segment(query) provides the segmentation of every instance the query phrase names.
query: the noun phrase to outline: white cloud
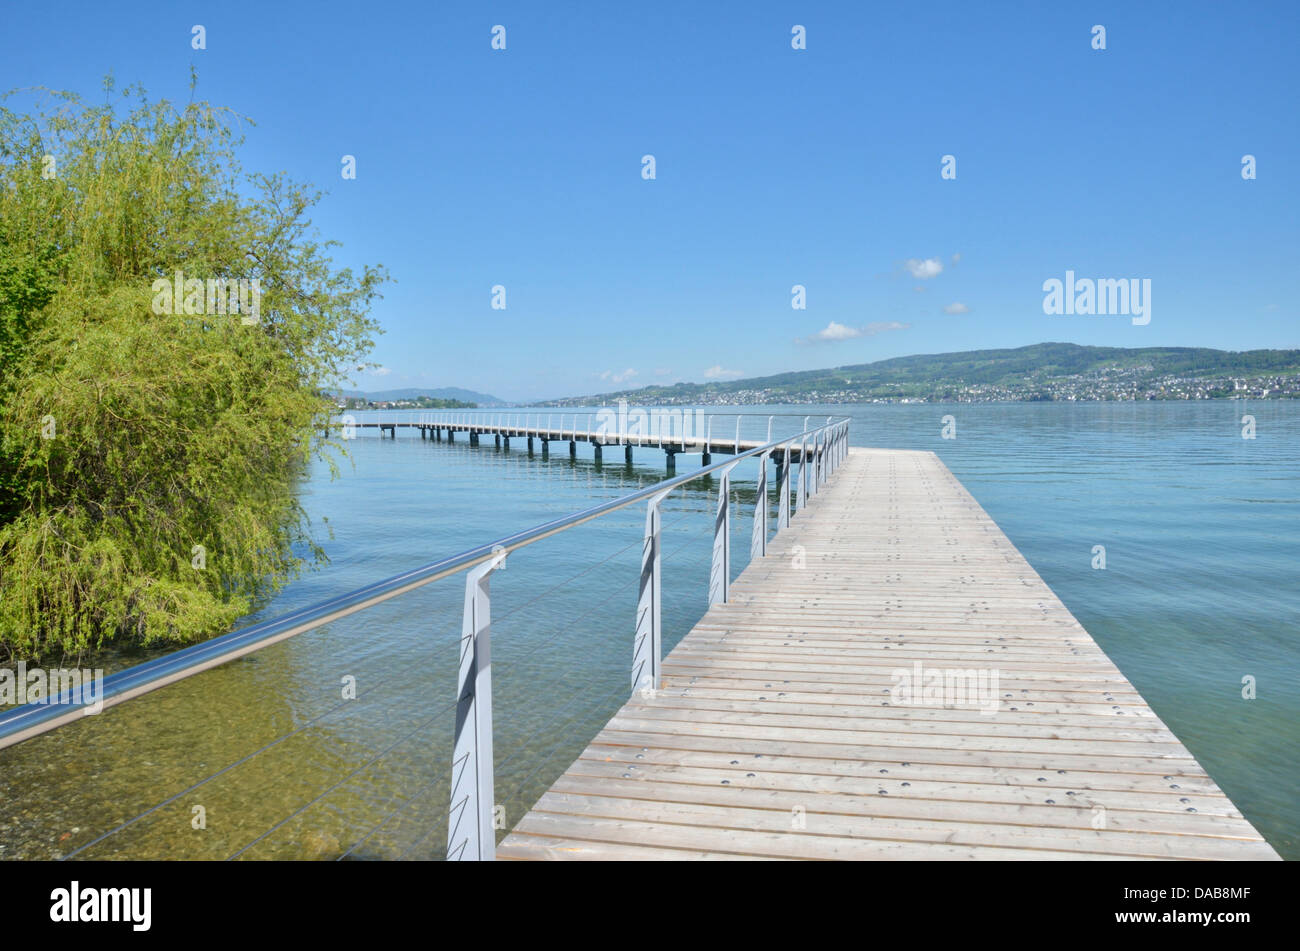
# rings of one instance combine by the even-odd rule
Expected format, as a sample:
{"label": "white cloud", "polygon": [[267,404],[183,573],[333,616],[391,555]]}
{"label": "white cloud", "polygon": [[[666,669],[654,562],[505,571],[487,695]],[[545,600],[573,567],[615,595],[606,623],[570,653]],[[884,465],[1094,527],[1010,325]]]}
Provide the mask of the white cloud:
{"label": "white cloud", "polygon": [[951,258],[951,263],[955,266],[960,262],[961,258],[961,253],[954,253]]}
{"label": "white cloud", "polygon": [[910,328],[910,324],[895,321],[885,322],[873,322],[861,327],[851,327],[832,320],[824,329],[806,338],[798,338],[796,343],[810,343],[833,342],[872,336],[885,332]]}
{"label": "white cloud", "polygon": [[725,369],[720,365],[715,364],[704,372],[705,379],[720,379],[737,378],[743,376],[743,371]]}
{"label": "white cloud", "polygon": [[943,271],[943,264],[938,258],[920,259],[911,258],[904,262],[904,266],[913,277],[919,279],[929,279],[935,277]]}
{"label": "white cloud", "polygon": [[391,374],[393,371],[387,367],[379,366],[374,368],[370,371],[373,375],[381,377]]}
{"label": "white cloud", "polygon": [[602,380],[615,383],[623,383],[639,374],[634,368],[628,368],[620,373],[619,372],[608,370],[604,371],[599,375]]}
{"label": "white cloud", "polygon": [[861,335],[860,331],[834,321],[832,321],[822,330],[813,336],[819,339],[828,341],[835,340],[850,339]]}
{"label": "white cloud", "polygon": [[962,302],[954,302],[943,307],[944,313],[950,315],[960,315],[970,313],[970,308]]}

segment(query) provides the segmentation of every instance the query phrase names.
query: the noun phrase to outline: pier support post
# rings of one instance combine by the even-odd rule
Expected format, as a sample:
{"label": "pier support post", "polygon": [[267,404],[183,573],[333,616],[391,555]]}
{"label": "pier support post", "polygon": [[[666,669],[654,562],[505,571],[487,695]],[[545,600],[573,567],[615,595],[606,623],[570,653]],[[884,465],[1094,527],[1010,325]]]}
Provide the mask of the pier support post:
{"label": "pier support post", "polygon": [[628,466],[633,465],[633,448],[630,443],[625,446],[625,461]]}
{"label": "pier support post", "polygon": [[[666,471],[670,474],[674,472],[676,467],[675,460],[676,452],[672,450],[666,450]],[[629,453],[629,463],[630,461],[630,451]]]}
{"label": "pier support post", "polygon": [[501,447],[501,437],[500,433],[494,434],[495,442],[495,447],[500,450]]}
{"label": "pier support post", "polygon": [[527,436],[527,451],[530,456],[534,454],[534,436]]}
{"label": "pier support post", "polygon": [[449,428],[447,431],[447,441],[450,443],[454,443],[454,439],[455,431]]}
{"label": "pier support post", "polygon": [[576,440],[569,440],[569,454],[571,458],[576,458]]}
{"label": "pier support post", "polygon": [[541,439],[541,451],[543,458],[549,458],[549,439]]}
{"label": "pier support post", "polygon": [[594,459],[598,462],[602,460],[602,449],[601,444],[597,443],[593,443]]}
{"label": "pier support post", "polygon": [[711,464],[711,453],[707,451],[702,453],[702,466],[707,466]]}
{"label": "pier support post", "polygon": [[510,438],[508,434],[501,437],[501,444],[504,449],[508,451],[510,447]]}

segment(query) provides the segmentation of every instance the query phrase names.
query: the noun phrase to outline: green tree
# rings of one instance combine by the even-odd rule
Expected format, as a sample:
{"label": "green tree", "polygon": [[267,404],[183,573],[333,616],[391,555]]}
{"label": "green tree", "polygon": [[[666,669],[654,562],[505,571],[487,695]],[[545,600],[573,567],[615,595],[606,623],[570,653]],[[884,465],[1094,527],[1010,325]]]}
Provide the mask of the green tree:
{"label": "green tree", "polygon": [[[369,351],[377,327],[367,314],[386,276],[382,268],[337,269],[307,216],[320,195],[279,175],[244,175],[236,158],[241,117],[203,102],[177,107],[129,88],[115,105],[91,106],[71,94],[54,94],[27,113],[0,106],[0,658],[74,655],[109,642],[183,643],[222,632],[311,560],[323,558],[293,491],[311,458],[319,455],[334,464],[341,446],[319,435],[314,422],[331,407],[324,394]],[[245,280],[261,289],[258,321],[218,311],[219,279]],[[173,285],[177,271],[194,280],[168,312],[156,286]]]}

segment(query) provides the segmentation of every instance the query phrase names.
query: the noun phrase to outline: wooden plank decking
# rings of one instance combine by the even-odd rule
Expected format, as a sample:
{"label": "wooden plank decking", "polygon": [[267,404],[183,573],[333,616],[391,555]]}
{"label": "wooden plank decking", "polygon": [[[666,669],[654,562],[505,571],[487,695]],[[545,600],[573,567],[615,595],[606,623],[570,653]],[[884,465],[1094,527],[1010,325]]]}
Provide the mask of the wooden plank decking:
{"label": "wooden plank decking", "polygon": [[[1020,859],[1269,859],[1278,858],[957,480],[933,453],[854,449],[826,488],[733,584],[729,604],[714,606],[664,661],[663,688],[652,698],[633,697],[501,843],[498,857],[518,859]],[[981,712],[979,705],[894,702],[895,671],[915,672],[918,663],[924,673],[953,670],[997,671],[996,713]]]}

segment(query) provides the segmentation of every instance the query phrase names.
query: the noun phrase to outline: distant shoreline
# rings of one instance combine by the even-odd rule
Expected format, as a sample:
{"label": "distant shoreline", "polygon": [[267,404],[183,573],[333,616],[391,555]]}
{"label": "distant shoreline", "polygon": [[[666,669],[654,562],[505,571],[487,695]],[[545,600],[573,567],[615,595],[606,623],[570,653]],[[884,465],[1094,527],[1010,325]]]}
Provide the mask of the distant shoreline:
{"label": "distant shoreline", "polygon": [[[998,399],[968,399],[943,397],[927,398],[920,397],[889,399],[829,399],[807,400],[776,399],[735,402],[712,400],[688,400],[643,398],[640,403],[670,406],[830,406],[943,404],[963,403],[974,404],[1093,404],[1241,402],[1266,400],[1280,402],[1300,399],[1300,393],[1290,392],[1284,394],[1201,397],[1150,397],[1123,399],[1078,398],[1074,399],[1049,398],[1039,399],[1012,398]],[[497,407],[502,409],[547,408],[564,409],[585,408],[617,402],[619,398],[628,399],[622,393],[603,400],[527,403]]]}
{"label": "distant shoreline", "polygon": [[645,386],[637,389],[539,401],[527,405],[561,407],[619,400],[666,405],[854,404],[924,402],[1133,402],[1300,398],[1300,350],[1225,351],[1208,348],[1168,347],[1119,348],[1048,342],[1016,348],[913,355],[862,364],[737,379]]}

